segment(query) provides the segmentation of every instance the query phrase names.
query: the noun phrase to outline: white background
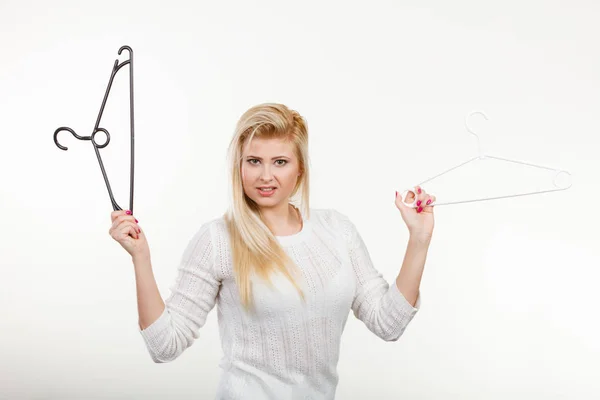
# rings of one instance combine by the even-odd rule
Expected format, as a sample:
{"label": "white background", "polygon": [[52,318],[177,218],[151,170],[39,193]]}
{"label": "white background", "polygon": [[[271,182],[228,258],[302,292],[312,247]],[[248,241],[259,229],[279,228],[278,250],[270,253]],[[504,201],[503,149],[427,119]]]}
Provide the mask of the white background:
{"label": "white background", "polygon": [[[91,135],[115,60],[122,44],[133,47],[136,143],[134,212],[149,237],[155,275],[164,298],[168,295],[183,248],[201,224],[224,213],[228,195],[225,155],[236,121],[249,106],[265,102],[281,102],[303,114],[309,124],[312,208],[336,208],[356,222],[376,266],[391,283],[400,269],[408,234],[393,199],[394,192],[416,184],[476,155],[477,141],[464,127],[464,117],[473,110],[484,110],[489,120],[474,115],[470,122],[487,154],[570,171],[573,185],[569,190],[497,200],[435,207],[436,226],[422,282],[423,306],[398,343],[383,343],[351,315],[343,338],[337,399],[591,399],[600,397],[600,322],[598,202],[600,79],[600,4],[592,1],[313,2],[303,1],[204,2],[180,1],[24,2],[0,1],[0,156],[2,236],[0,244],[0,399],[211,399],[221,373],[217,366],[221,353],[215,308],[194,345],[172,363],[153,364],[138,331],[134,275],[129,256],[108,234],[112,207],[91,143],[62,132],[58,138],[70,150],[60,151],[51,138],[56,127],[69,126],[81,135]],[[424,185],[439,201],[552,189],[552,172],[483,160]],[[101,151],[118,204],[127,208],[129,178],[128,69],[118,72],[100,125],[111,132],[111,143]]]}

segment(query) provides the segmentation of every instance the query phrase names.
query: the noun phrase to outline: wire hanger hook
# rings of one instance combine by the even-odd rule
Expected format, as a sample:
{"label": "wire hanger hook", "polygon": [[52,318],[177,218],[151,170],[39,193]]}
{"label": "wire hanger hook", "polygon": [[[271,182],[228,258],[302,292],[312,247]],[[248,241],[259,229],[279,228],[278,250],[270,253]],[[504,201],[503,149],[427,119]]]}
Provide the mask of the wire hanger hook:
{"label": "wire hanger hook", "polygon": [[466,116],[465,117],[465,126],[468,132],[475,136],[477,140],[479,159],[485,159],[486,157],[482,150],[481,143],[479,135],[472,130],[469,125],[469,118],[474,115],[477,114],[481,115],[487,122],[488,118],[487,116],[484,112],[475,110],[477,111],[473,111]]}

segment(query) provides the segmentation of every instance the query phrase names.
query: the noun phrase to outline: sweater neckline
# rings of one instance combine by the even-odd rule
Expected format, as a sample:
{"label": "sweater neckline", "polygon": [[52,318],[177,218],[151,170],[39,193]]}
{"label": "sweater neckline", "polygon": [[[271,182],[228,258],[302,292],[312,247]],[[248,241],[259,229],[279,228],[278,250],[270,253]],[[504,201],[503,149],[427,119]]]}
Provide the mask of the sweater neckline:
{"label": "sweater neckline", "polygon": [[311,225],[311,221],[305,214],[302,210],[294,206],[293,207],[297,209],[302,219],[302,226],[301,230],[295,233],[290,235],[280,236],[275,236],[278,241],[283,245],[287,245],[296,243],[303,239],[307,235]]}

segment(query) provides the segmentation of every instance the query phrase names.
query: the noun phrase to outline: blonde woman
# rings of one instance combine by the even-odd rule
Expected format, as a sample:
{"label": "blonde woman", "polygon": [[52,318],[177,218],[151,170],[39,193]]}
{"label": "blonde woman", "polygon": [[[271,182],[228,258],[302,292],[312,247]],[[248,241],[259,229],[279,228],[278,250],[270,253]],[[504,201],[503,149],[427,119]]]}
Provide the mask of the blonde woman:
{"label": "blonde woman", "polygon": [[[216,399],[278,399],[334,399],[338,378],[337,368],[341,337],[350,311],[376,335],[386,341],[397,341],[420,307],[419,287],[434,226],[433,209],[429,204],[436,199],[417,187],[418,208],[408,208],[397,193],[395,202],[410,233],[405,256],[397,279],[390,285],[374,267],[366,247],[355,226],[347,216],[333,209],[310,209],[309,204],[308,135],[306,122],[299,114],[283,105],[269,103],[252,107],[240,117],[229,148],[230,176],[232,186],[230,207],[223,216],[204,223],[190,241],[182,257],[170,296],[163,302],[153,275],[149,248],[144,232],[129,211],[113,211],[110,234],[132,257],[135,272],[140,331],[152,359],[158,363],[173,361],[197,339],[209,313],[217,303],[219,328],[224,355],[219,365],[223,370],[216,395]],[[300,206],[294,205],[293,196],[299,197]]]}

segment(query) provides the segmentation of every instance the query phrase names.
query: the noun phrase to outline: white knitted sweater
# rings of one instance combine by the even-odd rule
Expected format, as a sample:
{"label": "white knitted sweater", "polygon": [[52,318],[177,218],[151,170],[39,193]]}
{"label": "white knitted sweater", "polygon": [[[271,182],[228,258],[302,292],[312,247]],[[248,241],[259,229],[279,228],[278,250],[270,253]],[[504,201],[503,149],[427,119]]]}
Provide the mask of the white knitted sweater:
{"label": "white knitted sweater", "polygon": [[385,341],[394,341],[399,338],[420,307],[420,294],[414,307],[405,299],[394,282],[391,286],[374,267],[366,247],[354,224],[344,214],[332,209],[310,209],[310,219],[302,213],[304,223],[301,231],[293,235],[276,237],[301,270],[303,279],[300,283],[306,297],[306,304],[302,301],[295,287],[281,274],[272,277],[274,290],[261,281],[253,281],[254,313],[246,313],[242,307],[233,274],[228,232],[223,217],[214,219],[202,225],[189,243],[182,257],[176,280],[166,301],[165,311],[155,322],[143,330],[138,327],[152,359],[158,363],[173,361],[197,339],[209,313],[216,304],[223,356],[219,365],[223,370],[215,399],[283,400],[334,399],[338,378],[337,368],[341,338],[350,310],[376,335]]}

